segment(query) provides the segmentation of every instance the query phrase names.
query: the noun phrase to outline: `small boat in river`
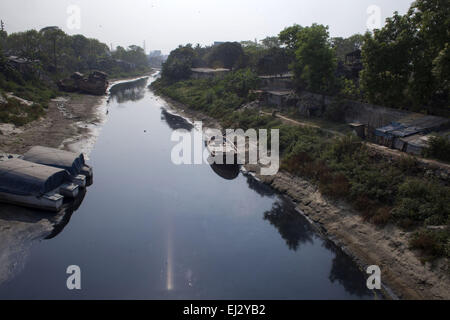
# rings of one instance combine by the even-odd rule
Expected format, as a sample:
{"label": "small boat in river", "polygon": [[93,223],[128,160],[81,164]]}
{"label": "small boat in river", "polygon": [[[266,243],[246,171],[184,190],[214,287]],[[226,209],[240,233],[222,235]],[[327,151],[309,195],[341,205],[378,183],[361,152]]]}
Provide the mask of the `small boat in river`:
{"label": "small boat in river", "polygon": [[[211,156],[217,161],[222,161],[222,163],[215,163],[219,165],[226,164],[230,165],[237,164],[237,158],[238,152],[235,144],[230,141],[225,137],[220,137],[213,136],[206,141],[206,146]],[[232,163],[228,163],[231,161],[227,161],[227,159],[232,159]]]}
{"label": "small boat in river", "polygon": [[79,186],[73,183],[70,175],[66,170],[34,163],[20,159],[15,158],[0,162],[0,201],[49,211],[59,211],[63,205],[64,197],[73,198],[77,197],[79,190]]}
{"label": "small boat in river", "polygon": [[28,161],[61,169],[67,170],[71,177],[73,182],[83,187],[87,184],[89,185],[93,178],[93,169],[85,163],[84,155],[63,150],[39,146],[36,146],[31,148],[28,152],[23,155],[22,159]]}

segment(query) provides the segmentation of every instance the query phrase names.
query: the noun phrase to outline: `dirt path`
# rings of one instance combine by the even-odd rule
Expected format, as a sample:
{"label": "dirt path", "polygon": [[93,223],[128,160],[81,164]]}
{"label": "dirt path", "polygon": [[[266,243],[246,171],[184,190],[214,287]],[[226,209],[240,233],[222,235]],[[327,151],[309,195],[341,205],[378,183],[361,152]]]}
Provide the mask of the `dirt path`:
{"label": "dirt path", "polygon": [[[364,142],[366,146],[374,151],[384,155],[395,159],[399,159],[406,156],[407,154],[399,150],[391,149],[390,148],[373,143],[369,142]],[[323,127],[309,123],[303,122],[289,118],[278,113],[276,113],[276,117],[282,120],[284,123],[298,126],[305,127],[317,128],[337,136],[342,136],[342,133],[334,130],[327,129]],[[416,156],[417,161],[424,166],[429,167],[433,169],[437,169],[444,170],[450,173],[450,164],[448,164],[434,160],[420,157]],[[270,113],[261,111],[262,114],[267,115],[273,115]]]}

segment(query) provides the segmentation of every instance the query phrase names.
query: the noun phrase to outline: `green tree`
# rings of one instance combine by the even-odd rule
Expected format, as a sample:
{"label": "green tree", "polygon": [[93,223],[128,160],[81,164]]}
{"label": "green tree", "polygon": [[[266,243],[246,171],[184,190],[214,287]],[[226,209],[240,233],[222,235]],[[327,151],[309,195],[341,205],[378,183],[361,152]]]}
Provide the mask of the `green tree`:
{"label": "green tree", "polygon": [[267,53],[267,49],[264,48],[260,43],[253,41],[244,41],[240,43],[242,45],[246,61],[246,66],[252,68],[252,70],[256,70],[257,68],[258,63],[263,56]]}
{"label": "green tree", "polygon": [[240,43],[236,42],[227,42],[214,47],[213,47],[211,52],[208,57],[209,65],[212,67],[221,67],[231,69],[236,67],[240,67],[239,63],[242,63],[244,56],[244,52]]}
{"label": "green tree", "polygon": [[189,78],[195,55],[194,49],[188,45],[186,46],[181,46],[171,52],[167,60],[163,65],[162,72],[162,78],[169,82],[174,82]]}
{"label": "green tree", "polygon": [[295,61],[293,64],[295,79],[299,89],[305,89],[320,93],[328,93],[334,89],[335,81],[335,74],[336,64],[335,53],[331,46],[329,36],[328,27],[321,25],[314,24],[310,27],[301,28],[297,35],[297,39],[295,55]]}
{"label": "green tree", "polygon": [[396,12],[393,17],[387,19],[385,27],[380,30],[375,30],[373,34],[366,33],[362,53],[363,65],[364,67],[361,73],[361,86],[369,102],[389,106],[403,106],[407,104],[407,90],[408,82],[412,69],[411,61],[413,53],[413,47],[414,37],[412,27],[407,16],[401,16]]}
{"label": "green tree", "polygon": [[384,27],[380,30],[375,30],[373,34],[366,34],[363,49],[363,59],[364,69],[361,75],[361,83],[368,101],[394,107],[406,107],[416,111],[449,115],[448,101],[449,95],[449,88],[448,77],[450,64],[448,39],[450,38],[450,7],[447,0],[418,0],[413,3],[405,15],[394,14],[392,18],[387,19]]}
{"label": "green tree", "polygon": [[336,52],[336,54],[338,61],[345,62],[345,56],[349,53],[362,48],[363,40],[364,40],[364,36],[360,34],[357,34],[353,35],[348,38],[336,37],[331,39],[332,45],[332,46]]}
{"label": "green tree", "polygon": [[40,46],[41,38],[38,32],[34,30],[24,32],[16,33],[11,34],[7,39],[7,44],[8,48],[17,54],[18,56],[33,60],[39,58],[40,54]]}
{"label": "green tree", "polygon": [[66,34],[62,30],[57,27],[47,27],[40,30],[41,35],[46,45],[47,54],[51,53],[53,64],[52,68],[53,72],[58,73],[58,55],[61,51],[59,49],[58,45],[60,41],[64,38]]}
{"label": "green tree", "polygon": [[264,74],[268,75],[273,74],[280,74],[289,71],[289,66],[292,61],[291,57],[288,54],[286,49],[273,47],[266,52],[264,56],[259,59],[257,65],[257,72],[260,74]]}
{"label": "green tree", "polygon": [[295,25],[286,28],[282,31],[280,32],[279,37],[279,38],[281,42],[287,49],[290,54],[294,55],[297,48],[298,42],[298,36],[299,32],[303,29],[303,27],[297,24],[293,24]]}
{"label": "green tree", "polygon": [[265,39],[261,40],[261,42],[264,48],[269,49],[274,48],[278,48],[281,46],[281,42],[279,38],[275,36],[276,37],[266,37]]}

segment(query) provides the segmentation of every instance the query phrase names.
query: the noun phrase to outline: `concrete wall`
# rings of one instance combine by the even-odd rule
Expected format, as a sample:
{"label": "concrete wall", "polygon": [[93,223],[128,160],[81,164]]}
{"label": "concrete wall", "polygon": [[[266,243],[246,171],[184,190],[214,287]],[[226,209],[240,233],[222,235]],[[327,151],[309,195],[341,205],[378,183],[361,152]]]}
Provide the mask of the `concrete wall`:
{"label": "concrete wall", "polygon": [[[395,109],[354,101],[345,101],[345,121],[349,123],[361,123],[375,128],[385,126],[395,121],[398,121],[412,113]],[[301,114],[308,116],[322,116],[328,106],[332,104],[334,98],[329,96],[322,95],[304,91],[298,95],[299,97],[299,101],[297,105]]]}
{"label": "concrete wall", "polygon": [[228,70],[220,71],[212,71],[208,72],[202,71],[198,71],[192,70],[191,78],[194,79],[208,79],[223,78],[229,72]]}
{"label": "concrete wall", "polygon": [[261,87],[265,90],[290,90],[294,88],[293,81],[292,83],[292,78],[266,78],[262,77],[260,78],[261,82]]}

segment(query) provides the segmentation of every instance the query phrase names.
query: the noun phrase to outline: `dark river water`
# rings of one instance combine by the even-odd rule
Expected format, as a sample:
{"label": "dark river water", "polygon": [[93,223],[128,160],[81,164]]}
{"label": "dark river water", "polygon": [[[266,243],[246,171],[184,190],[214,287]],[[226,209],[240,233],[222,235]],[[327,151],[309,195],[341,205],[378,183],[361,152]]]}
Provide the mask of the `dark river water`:
{"label": "dark river water", "polygon": [[[203,165],[174,165],[171,160],[171,150],[175,144],[170,139],[172,131],[177,128],[192,128],[184,119],[167,112],[167,104],[148,90],[144,81],[133,86],[127,85],[115,90],[108,106],[108,117],[88,161],[94,168],[94,184],[89,188],[79,208],[74,212],[68,211],[62,223],[43,234],[21,240],[24,250],[11,254],[6,252],[17,251],[14,243],[2,243],[4,269],[11,273],[0,283],[0,298],[55,299],[374,299],[373,293],[366,289],[366,277],[344,253],[328,241],[321,238],[288,200],[250,177],[231,170]],[[66,268],[72,264],[81,267],[81,290],[69,291],[66,286]]]}

